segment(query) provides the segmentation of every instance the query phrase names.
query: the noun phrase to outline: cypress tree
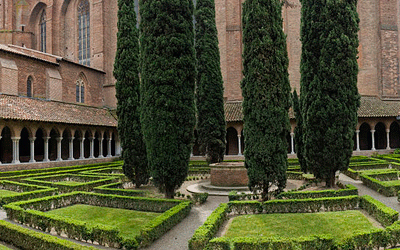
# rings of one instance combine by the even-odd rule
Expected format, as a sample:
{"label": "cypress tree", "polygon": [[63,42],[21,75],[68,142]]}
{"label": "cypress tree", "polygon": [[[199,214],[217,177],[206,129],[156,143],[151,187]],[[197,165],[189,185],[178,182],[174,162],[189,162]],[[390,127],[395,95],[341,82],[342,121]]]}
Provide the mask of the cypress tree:
{"label": "cypress tree", "polygon": [[147,169],[147,161],[145,145],[143,139],[140,121],[140,98],[139,87],[140,83],[139,76],[139,54],[138,31],[136,27],[136,14],[134,10],[134,1],[128,0],[119,0],[117,45],[117,49],[114,67],[114,75],[116,79],[116,95],[118,102],[117,106],[118,124],[118,129],[121,140],[122,152],[122,157],[124,161],[123,169],[124,173],[130,180],[134,181],[137,187],[148,182],[149,177]]}
{"label": "cypress tree", "polygon": [[289,123],[288,112],[290,100],[290,86],[288,76],[288,58],[286,48],[286,38],[283,32],[282,25],[281,11],[282,5],[279,0],[246,0],[243,5],[243,38],[244,50],[243,54],[244,72],[244,77],[241,84],[244,99],[243,104],[244,122],[245,126],[244,133],[246,141],[245,164],[248,172],[250,189],[254,191],[260,190],[263,200],[267,200],[271,186],[275,184],[280,192],[286,185],[287,155],[287,142],[286,137],[289,132]]}
{"label": "cypress tree", "polygon": [[192,0],[140,0],[140,13],[141,17],[140,30],[141,58],[141,75],[142,79],[141,90],[141,102],[142,108],[141,119],[148,157],[150,173],[156,186],[165,193],[166,198],[173,198],[175,189],[181,186],[187,175],[195,122],[194,90],[195,84],[195,66],[194,35],[192,19],[193,15],[193,5]]}
{"label": "cypress tree", "polygon": [[215,7],[214,0],[197,0],[195,15],[196,20],[195,31],[196,40],[195,45],[197,60],[197,72],[196,81],[197,85],[196,100],[198,119],[197,126],[201,151],[205,153],[208,163],[214,163],[223,161],[225,150],[225,136],[226,138],[223,93],[223,83],[220,65],[220,60],[217,31],[215,21]]}
{"label": "cypress tree", "polygon": [[296,90],[294,90],[292,97],[293,109],[295,116],[296,122],[296,126],[294,131],[295,135],[295,148],[296,154],[303,172],[307,172],[309,170],[307,170],[303,154],[303,142],[302,138],[303,134],[303,118],[301,113],[301,109],[298,95]]}
{"label": "cypress tree", "polygon": [[320,15],[321,23],[319,41],[319,54],[316,74],[311,82],[307,82],[306,96],[313,97],[304,99],[307,108],[303,112],[304,122],[304,130],[303,137],[306,165],[315,176],[326,181],[326,186],[335,186],[335,171],[347,169],[353,148],[353,137],[357,120],[357,111],[359,104],[359,96],[357,88],[357,76],[358,70],[357,57],[358,37],[357,33],[359,20],[356,8],[357,0],[325,0],[323,1],[313,1],[323,5]]}

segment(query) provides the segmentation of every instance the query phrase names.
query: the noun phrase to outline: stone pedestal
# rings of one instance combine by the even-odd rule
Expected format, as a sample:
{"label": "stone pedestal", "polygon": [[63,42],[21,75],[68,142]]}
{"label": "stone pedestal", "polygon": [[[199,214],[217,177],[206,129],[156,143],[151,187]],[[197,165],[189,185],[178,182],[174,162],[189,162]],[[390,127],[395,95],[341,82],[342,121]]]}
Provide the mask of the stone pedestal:
{"label": "stone pedestal", "polygon": [[244,166],[244,162],[221,162],[223,163],[210,164],[211,169],[210,171],[211,185],[215,186],[234,187],[248,186],[248,181],[247,170]]}

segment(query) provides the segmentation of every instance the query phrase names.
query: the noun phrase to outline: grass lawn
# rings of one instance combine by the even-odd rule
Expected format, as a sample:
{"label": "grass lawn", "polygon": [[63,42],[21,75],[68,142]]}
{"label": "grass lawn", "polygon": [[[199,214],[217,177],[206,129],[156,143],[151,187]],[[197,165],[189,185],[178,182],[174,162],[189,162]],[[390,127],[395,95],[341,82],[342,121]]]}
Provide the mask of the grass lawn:
{"label": "grass lawn", "polygon": [[5,246],[0,244],[0,250],[11,250],[11,249]]}
{"label": "grass lawn", "polygon": [[385,186],[399,185],[400,184],[400,180],[393,180],[391,181],[385,181],[383,182]]}
{"label": "grass lawn", "polygon": [[233,218],[231,223],[224,236],[229,237],[242,237],[279,236],[285,238],[296,238],[302,236],[329,234],[339,241],[343,240],[350,235],[356,232],[368,231],[374,227],[370,221],[359,211],[355,210],[347,210],[349,211],[314,213],[299,213],[277,214],[244,215]]}
{"label": "grass lawn", "polygon": [[66,184],[71,185],[82,184],[86,182],[71,181],[60,181],[55,183],[60,184]]}
{"label": "grass lawn", "polygon": [[161,214],[158,213],[129,210],[112,208],[83,205],[75,205],[67,207],[50,211],[46,213],[54,214],[77,220],[83,221],[92,224],[101,224],[106,225],[113,226],[117,227],[120,231],[122,236],[126,238],[130,238],[134,237],[139,234],[141,228],[151,220]]}
{"label": "grass lawn", "polygon": [[19,193],[17,192],[6,190],[0,189],[0,197],[8,195],[17,194]]}

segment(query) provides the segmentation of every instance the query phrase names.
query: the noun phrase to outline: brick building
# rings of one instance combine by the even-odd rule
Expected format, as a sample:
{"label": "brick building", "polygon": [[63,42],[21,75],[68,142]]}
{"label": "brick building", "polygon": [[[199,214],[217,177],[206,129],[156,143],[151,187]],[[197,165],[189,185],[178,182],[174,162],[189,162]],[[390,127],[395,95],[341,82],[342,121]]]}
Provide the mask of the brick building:
{"label": "brick building", "polygon": [[[22,161],[39,167],[60,164],[75,164],[79,162],[102,160],[120,153],[116,115],[115,80],[112,75],[116,46],[117,20],[117,0],[0,0],[0,167],[10,169]],[[397,118],[400,118],[399,41],[398,29],[400,13],[400,0],[370,0],[358,2],[360,21],[359,74],[358,87],[362,97],[355,137],[355,151],[370,151],[400,147],[400,128]],[[224,95],[227,124],[227,154],[234,155],[241,154],[244,148],[240,82],[242,78],[242,42],[241,3],[245,0],[215,0],[218,35],[225,91]],[[300,31],[300,0],[290,0],[282,11],[290,61],[289,66],[290,81],[293,88],[300,89],[300,58],[301,54]],[[288,152],[294,154],[293,135],[295,120],[291,112],[292,134],[288,136],[289,146]]]}

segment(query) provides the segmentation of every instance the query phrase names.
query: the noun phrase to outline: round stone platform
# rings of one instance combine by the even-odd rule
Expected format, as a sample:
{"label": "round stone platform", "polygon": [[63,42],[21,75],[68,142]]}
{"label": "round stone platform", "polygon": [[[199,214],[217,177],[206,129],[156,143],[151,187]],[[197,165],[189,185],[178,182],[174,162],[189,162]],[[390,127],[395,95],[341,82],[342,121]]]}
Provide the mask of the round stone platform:
{"label": "round stone platform", "polygon": [[249,190],[247,186],[231,187],[224,187],[211,185],[211,184],[210,180],[205,180],[198,183],[188,186],[186,190],[191,193],[202,193],[206,192],[210,195],[215,196],[228,196],[229,192],[235,190],[239,192],[237,193],[241,193],[243,192],[247,194],[251,193]]}

